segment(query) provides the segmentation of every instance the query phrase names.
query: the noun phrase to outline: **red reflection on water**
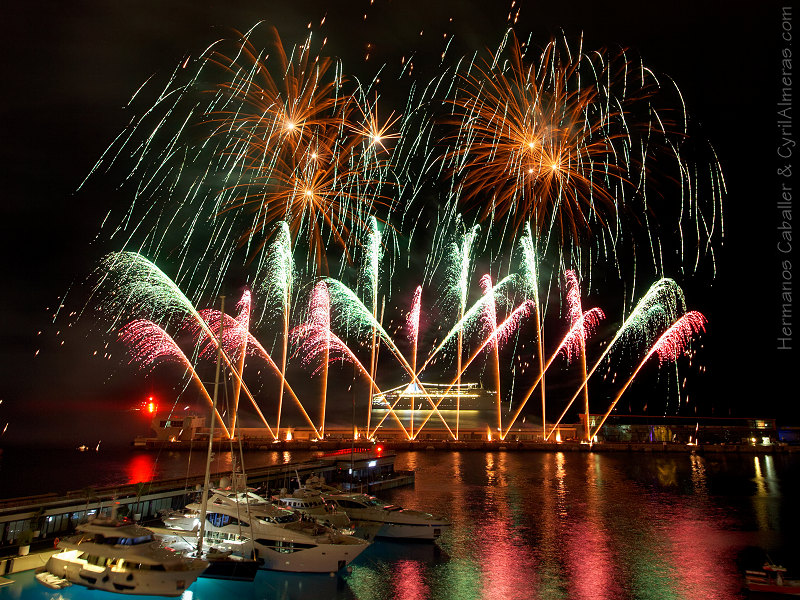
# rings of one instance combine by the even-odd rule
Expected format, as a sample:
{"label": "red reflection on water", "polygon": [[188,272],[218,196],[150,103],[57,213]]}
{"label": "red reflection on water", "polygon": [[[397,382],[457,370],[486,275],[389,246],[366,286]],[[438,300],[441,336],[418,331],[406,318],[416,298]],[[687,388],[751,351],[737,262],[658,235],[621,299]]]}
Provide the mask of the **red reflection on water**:
{"label": "red reflection on water", "polygon": [[395,597],[401,600],[422,600],[430,596],[429,591],[423,580],[422,571],[422,564],[416,561],[408,560],[401,560],[393,566],[395,587]]}
{"label": "red reflection on water", "polygon": [[156,464],[151,454],[139,454],[132,457],[126,466],[127,483],[132,484],[151,481],[154,477]]}
{"label": "red reflection on water", "polygon": [[486,512],[478,521],[478,526],[474,537],[479,544],[475,558],[483,573],[483,581],[482,598],[519,598],[519,590],[526,590],[530,598],[537,598],[539,585],[536,559],[527,546],[523,543],[515,526],[512,510],[521,508],[512,503],[508,496],[508,482],[507,453],[501,453],[497,459],[491,454],[487,454],[486,469],[489,480],[499,487],[488,487],[485,503]]}
{"label": "red reflection on water", "polygon": [[613,579],[613,572],[614,558],[609,549],[609,537],[600,525],[595,520],[595,516],[589,515],[587,521],[577,524],[570,532],[568,559],[571,583],[571,597],[581,600],[601,600],[605,598],[618,598],[622,592]]}
{"label": "red reflection on water", "polygon": [[[607,598],[616,598],[622,596],[622,591],[614,578],[613,570],[616,559],[611,549],[611,540],[603,520],[604,504],[602,495],[598,492],[597,469],[599,456],[591,455],[586,458],[585,484],[586,496],[585,513],[581,514],[577,510],[570,516],[577,522],[571,527],[567,543],[571,590],[570,596],[580,600],[601,600]],[[558,466],[564,467],[563,460]]]}
{"label": "red reflection on water", "polygon": [[688,516],[673,521],[667,530],[673,556],[676,584],[676,588],[685,591],[686,597],[713,600],[721,600],[735,597],[741,587],[730,560],[732,541],[729,535],[699,518],[695,519]]}

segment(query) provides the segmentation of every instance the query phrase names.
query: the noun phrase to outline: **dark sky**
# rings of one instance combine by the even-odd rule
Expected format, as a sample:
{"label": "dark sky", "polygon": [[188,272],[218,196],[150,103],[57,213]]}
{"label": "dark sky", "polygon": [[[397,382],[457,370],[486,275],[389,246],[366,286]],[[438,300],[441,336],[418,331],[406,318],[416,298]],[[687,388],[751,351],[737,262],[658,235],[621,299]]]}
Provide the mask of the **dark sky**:
{"label": "dark sky", "polygon": [[[367,76],[383,61],[395,64],[412,50],[419,52],[420,64],[434,65],[442,49],[443,32],[456,37],[451,56],[497,46],[507,23],[510,6],[487,2],[402,2],[382,0],[353,2],[238,2],[157,0],[68,2],[33,0],[4,6],[2,124],[2,215],[3,270],[0,429],[10,420],[5,443],[44,439],[78,443],[88,437],[125,437],[147,428],[122,409],[161,384],[133,373],[119,355],[106,362],[91,353],[99,346],[89,328],[66,335],[49,319],[59,299],[72,282],[83,278],[102,251],[93,241],[108,208],[128,205],[130,192],[110,186],[84,194],[74,192],[96,160],[131,116],[123,109],[133,92],[153,73],[167,74],[186,54],[197,54],[231,28],[247,29],[260,19],[276,25],[285,43],[302,40],[309,22],[315,26],[327,15],[320,35],[328,37],[327,51],[342,58],[345,71]],[[771,416],[797,422],[800,413],[793,399],[797,352],[779,351],[781,259],[777,249],[779,218],[777,205],[780,180],[776,106],[780,91],[781,5],[775,2],[677,2],[517,2],[512,11],[520,10],[516,33],[541,45],[562,30],[572,38],[583,31],[586,47],[631,47],[657,72],[669,74],[680,87],[693,119],[718,151],[729,192],[725,204],[725,239],[718,252],[717,279],[682,279],[690,307],[703,311],[711,322],[705,341],[708,376],[700,388],[719,415]],[[109,434],[95,434],[98,423],[115,423]],[[373,48],[369,63],[363,61],[367,43]]]}

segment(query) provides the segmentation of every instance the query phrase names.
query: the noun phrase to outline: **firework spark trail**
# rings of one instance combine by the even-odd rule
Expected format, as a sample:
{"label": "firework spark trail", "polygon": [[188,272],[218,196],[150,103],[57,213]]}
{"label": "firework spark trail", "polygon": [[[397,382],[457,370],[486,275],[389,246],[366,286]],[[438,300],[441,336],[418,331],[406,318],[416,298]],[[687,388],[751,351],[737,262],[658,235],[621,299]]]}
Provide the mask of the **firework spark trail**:
{"label": "firework spark trail", "polygon": [[[351,233],[362,229],[374,210],[389,200],[381,190],[395,179],[389,168],[389,144],[400,135],[391,131],[398,119],[391,116],[383,122],[378,118],[377,99],[370,103],[358,80],[346,81],[339,63],[314,52],[311,36],[288,54],[273,28],[266,31],[268,49],[258,49],[255,42],[268,28],[257,25],[245,33],[217,41],[196,59],[182,62],[151,105],[131,120],[128,128],[113,141],[91,172],[121,164],[127,182],[134,184],[132,203],[118,224],[109,223],[111,237],[126,234],[125,245],[141,248],[157,258],[175,250],[164,243],[176,235],[183,239],[177,252],[181,265],[179,272],[181,286],[198,292],[219,287],[221,275],[239,247],[261,264],[271,228],[279,221],[287,221],[293,238],[304,237],[312,260],[325,261],[323,237],[344,247]],[[202,260],[189,259],[199,252]],[[207,271],[198,266],[211,265]]]}
{"label": "firework spark trail", "polygon": [[[592,222],[617,221],[618,196],[631,174],[616,160],[616,148],[627,149],[632,142],[630,126],[624,126],[624,99],[607,98],[613,91],[601,81],[615,62],[599,53],[596,61],[580,49],[573,58],[568,47],[563,57],[556,42],[549,43],[541,57],[539,68],[523,64],[524,53],[512,32],[496,54],[483,64],[473,64],[469,75],[464,76],[460,94],[453,100],[454,124],[461,127],[451,155],[457,173],[463,173],[466,189],[462,202],[473,202],[481,189],[495,189],[490,203],[480,208],[480,218],[498,222],[505,217],[513,234],[524,222],[535,221],[537,235],[550,236],[553,228],[557,228],[562,249],[578,244]],[[595,83],[587,76],[581,81],[581,63],[587,63],[599,80]],[[509,52],[508,59],[500,59],[505,49]]]}
{"label": "firework spark trail", "polygon": [[[316,375],[321,371],[326,378],[328,364],[336,360],[347,360],[357,367],[367,380],[371,391],[381,392],[371,375],[346,344],[331,331],[329,318],[330,310],[330,300],[326,283],[322,281],[315,286],[310,302],[308,321],[293,329],[291,333],[294,343],[298,344],[297,353],[302,354],[301,363],[306,367],[312,369],[312,374]],[[409,440],[410,437],[391,406],[389,412],[404,431]],[[324,435],[324,429],[320,428],[320,436]],[[366,429],[370,438],[370,430]],[[376,428],[382,424],[383,419]]]}
{"label": "firework spark trail", "polygon": [[455,437],[451,429],[420,381],[417,373],[413,370],[395,344],[391,337],[352,291],[342,283],[334,279],[327,278],[323,280],[328,283],[328,288],[332,304],[337,307],[336,315],[344,324],[349,331],[353,326],[357,332],[362,331],[369,331],[373,326],[380,337],[407,373],[411,378],[411,384],[416,383],[432,408],[450,434]]}
{"label": "firework spark trail", "polygon": [[[479,230],[477,224],[465,234],[461,246],[455,245],[455,255],[458,259],[453,262],[455,269],[452,288],[453,294],[457,299],[458,305],[458,318],[459,322],[463,320],[466,305],[472,259],[473,246]],[[463,330],[459,328],[457,344],[457,374],[461,371],[463,336]],[[457,383],[456,406],[456,441],[459,435],[460,415],[460,375]],[[487,294],[488,298],[493,299],[493,294]]]}
{"label": "firework spark trail", "polygon": [[242,338],[241,345],[238,350],[240,355],[237,370],[239,376],[234,383],[234,405],[231,426],[231,431],[234,436],[235,434],[241,386],[244,370],[244,363],[247,350],[247,334],[249,333],[252,299],[250,290],[245,290],[237,306],[238,313],[236,320],[239,327],[239,331],[244,334],[239,336]]}
{"label": "firework spark trail", "polygon": [[[283,335],[282,339],[281,372],[276,428],[276,436],[279,436],[284,392],[286,385],[285,375],[288,351],[290,309],[294,277],[293,270],[292,242],[288,224],[282,220],[277,229],[277,234],[273,247],[274,257],[272,261],[272,265],[265,282],[269,282],[273,278],[273,297],[278,296],[282,315]],[[270,277],[270,273],[274,273],[274,277]]]}
{"label": "firework spark trail", "polygon": [[[114,316],[116,322],[127,314],[147,315],[152,319],[167,321],[179,314],[189,314],[200,329],[215,345],[218,343],[213,333],[192,303],[171,279],[153,263],[138,253],[124,251],[111,253],[102,258],[97,270],[101,280],[96,284],[94,292],[98,292],[107,285],[113,285],[113,290],[108,294],[105,305]],[[257,403],[228,356],[224,349],[221,357],[255,407]]]}
{"label": "firework spark trail", "polygon": [[533,299],[535,311],[536,339],[537,351],[537,360],[539,367],[540,394],[541,398],[543,438],[546,434],[546,389],[544,375],[545,368],[544,363],[543,332],[539,296],[538,260],[530,226],[530,222],[526,222],[520,244],[523,256],[522,264],[523,284],[526,289],[526,296]]}
{"label": "firework spark trail", "polygon": [[655,332],[661,330],[666,324],[674,322],[685,308],[685,299],[682,291],[675,281],[669,278],[662,278],[653,284],[645,295],[637,304],[629,316],[624,322],[586,376],[585,381],[574,394],[549,433],[544,439],[547,440],[564,417],[566,413],[582,390],[584,385],[619,341],[625,338],[635,337],[648,343],[655,337]]}
{"label": "firework spark trail", "polygon": [[203,322],[193,304],[170,278],[153,263],[138,253],[125,251],[110,253],[102,258],[96,271],[101,277],[95,288],[96,293],[106,286],[112,287],[104,303],[117,320],[124,319],[126,315],[132,314],[145,315],[152,320],[167,321],[177,315],[189,314],[203,327]]}
{"label": "firework spark trail", "polygon": [[[250,32],[233,45],[237,55],[233,60],[219,51],[207,57],[207,62],[221,68],[224,81],[218,85],[217,92],[226,99],[221,108],[213,112],[207,122],[215,125],[214,135],[223,135],[227,140],[233,162],[243,174],[222,191],[221,210],[218,214],[233,212],[232,219],[245,208],[253,215],[250,225],[239,238],[250,244],[263,229],[280,218],[288,222],[294,238],[302,232],[308,238],[309,252],[319,267],[325,260],[321,226],[327,227],[334,241],[344,247],[352,223],[361,226],[373,203],[383,201],[377,190],[385,163],[377,159],[375,145],[393,136],[387,132],[389,124],[380,127],[373,109],[362,110],[354,94],[341,95],[343,78],[331,59],[319,56],[311,57],[311,37],[288,59],[276,32],[272,31],[273,43],[279,63],[275,78],[249,39]],[[367,124],[359,125],[353,106],[358,108]],[[256,243],[257,253],[264,247]]]}
{"label": "firework spark trail", "polygon": [[[565,354],[569,363],[576,357],[580,359],[580,364],[583,380],[583,386],[586,442],[590,441],[589,428],[589,406],[588,385],[586,367],[586,335],[575,336],[573,343],[565,347]],[[570,326],[574,326],[583,316],[580,287],[577,275],[574,270],[566,270],[565,275],[567,290],[566,297]]]}
{"label": "firework spark trail", "polygon": [[[369,292],[373,319],[377,322],[378,291],[381,259],[383,250],[381,233],[378,227],[377,219],[371,217],[369,221],[368,238],[365,246],[366,256],[364,263],[363,276],[366,282],[366,287]],[[374,380],[377,367],[376,330],[374,325],[371,329],[370,363],[369,375],[371,380]],[[372,388],[370,387],[368,395],[367,424],[367,432],[370,430],[372,407]]]}
{"label": "firework spark trail", "polygon": [[[119,330],[118,337],[125,344],[130,347],[132,354],[130,364],[135,362],[143,369],[147,368],[152,370],[158,362],[167,361],[176,362],[185,368],[209,404],[213,408],[213,402],[188,359],[172,337],[162,328],[154,322],[143,319],[137,319],[127,324]],[[215,415],[225,433],[226,437],[231,437],[219,412],[214,408]]]}
{"label": "firework spark trail", "polygon": [[602,310],[598,308],[593,308],[584,313],[578,321],[571,327],[549,359],[545,363],[541,372],[529,389],[524,398],[523,398],[505,430],[502,434],[500,439],[504,439],[521,413],[533,393],[542,382],[547,371],[554,360],[562,353],[566,354],[568,348],[576,343],[576,338],[580,338],[587,339],[596,329],[598,324],[605,316]]}
{"label": "firework spark trail", "polygon": [[439,352],[461,332],[462,333],[478,321],[484,309],[486,304],[490,299],[497,298],[500,292],[517,281],[517,275],[510,274],[498,282],[493,288],[492,294],[481,296],[464,314],[461,320],[457,322],[442,340],[431,352],[419,370],[419,374],[435,359]]}
{"label": "firework spark trail", "polygon": [[325,416],[327,397],[328,368],[331,346],[330,305],[330,297],[327,284],[323,281],[319,281],[314,288],[309,303],[309,322],[312,326],[311,334],[316,336],[313,344],[320,347],[323,355],[322,364],[322,393],[321,416],[319,432],[324,437]]}
{"label": "firework spark trail", "polygon": [[[417,352],[419,336],[422,286],[418,286],[415,291],[412,303],[412,308],[408,315],[407,322],[408,337],[412,347],[412,369],[416,374],[417,356]],[[414,432],[414,422],[415,402],[412,396],[411,400],[410,431],[411,438]]]}
{"label": "firework spark trail", "polygon": [[669,327],[658,339],[653,345],[618,393],[601,420],[597,425],[590,439],[594,439],[621,397],[644,365],[653,354],[658,354],[659,364],[675,361],[684,351],[691,341],[694,335],[701,332],[705,332],[705,325],[707,321],[701,313],[696,311],[689,311]]}
{"label": "firework spark trail", "polygon": [[[495,297],[493,290],[491,275],[487,274],[481,278],[479,284],[484,295],[491,297],[486,303],[483,315],[484,327],[488,333],[488,337],[493,338],[492,345],[494,364],[496,391],[497,397],[496,397],[498,428],[502,432],[502,421],[501,398],[499,358],[499,349],[497,341],[497,317]],[[459,355],[459,370],[458,383],[460,384],[461,361]]]}
{"label": "firework spark trail", "polygon": [[[531,301],[527,300],[519,306],[500,324],[485,338],[480,346],[475,350],[467,361],[462,365],[459,376],[463,374],[472,363],[489,344],[496,344],[503,345],[519,327],[522,321],[530,316],[533,306]],[[437,408],[459,379],[459,377],[455,377],[449,384],[443,393],[441,398],[436,404]],[[419,426],[417,433],[426,425],[431,415],[428,415]]]}
{"label": "firework spark trail", "polygon": [[[246,348],[249,354],[262,358],[280,379],[282,373],[281,370],[260,342],[250,333],[241,328],[239,321],[226,314],[224,318],[224,333],[222,340],[223,354],[235,355],[242,347]],[[212,332],[212,337],[207,336],[202,329],[193,322],[189,322],[186,326],[193,335],[198,338],[201,349],[201,356],[208,358],[213,357],[218,349],[213,340],[217,339],[222,320],[220,312],[212,309],[205,309],[200,311],[201,316]],[[319,433],[316,427],[288,381],[284,381],[285,389],[301,411],[306,420],[315,432]],[[272,435],[277,439],[258,406],[254,403],[254,407]],[[246,346],[241,341],[246,338]]]}

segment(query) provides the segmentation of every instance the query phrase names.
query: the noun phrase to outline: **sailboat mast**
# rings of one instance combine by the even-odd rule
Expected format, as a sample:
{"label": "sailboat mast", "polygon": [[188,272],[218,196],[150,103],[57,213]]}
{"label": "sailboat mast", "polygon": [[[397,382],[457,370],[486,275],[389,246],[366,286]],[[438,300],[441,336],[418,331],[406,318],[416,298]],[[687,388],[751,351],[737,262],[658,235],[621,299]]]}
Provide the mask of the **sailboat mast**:
{"label": "sailboat mast", "polygon": [[222,344],[224,324],[225,306],[225,296],[220,296],[221,303],[220,314],[220,323],[219,338],[217,346],[217,355],[215,381],[212,402],[212,410],[210,420],[207,456],[201,502],[201,514],[200,525],[196,555],[199,557],[202,552],[202,547],[204,538],[208,496],[210,481],[210,469],[213,446],[214,425],[215,425],[214,415],[216,410],[221,366]]}

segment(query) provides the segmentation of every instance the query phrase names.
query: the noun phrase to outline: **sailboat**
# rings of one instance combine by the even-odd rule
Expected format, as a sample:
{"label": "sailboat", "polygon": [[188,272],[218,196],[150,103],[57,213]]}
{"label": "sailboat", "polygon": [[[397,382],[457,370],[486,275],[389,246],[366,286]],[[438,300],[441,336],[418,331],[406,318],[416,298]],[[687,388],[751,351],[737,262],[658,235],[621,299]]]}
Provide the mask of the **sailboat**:
{"label": "sailboat", "polygon": [[[200,577],[249,581],[254,581],[261,562],[249,555],[250,540],[240,532],[222,537],[208,534],[205,529],[206,513],[205,508],[210,486],[210,467],[213,454],[214,414],[216,410],[220,375],[222,344],[222,329],[219,336],[215,382],[213,395],[210,422],[209,437],[204,480],[202,510],[197,525],[188,529],[171,527],[156,530],[162,537],[172,540],[173,547],[193,556],[201,557],[209,563],[207,568]],[[224,295],[221,299],[221,311],[224,312]],[[208,550],[203,550],[203,543],[208,543]]]}

